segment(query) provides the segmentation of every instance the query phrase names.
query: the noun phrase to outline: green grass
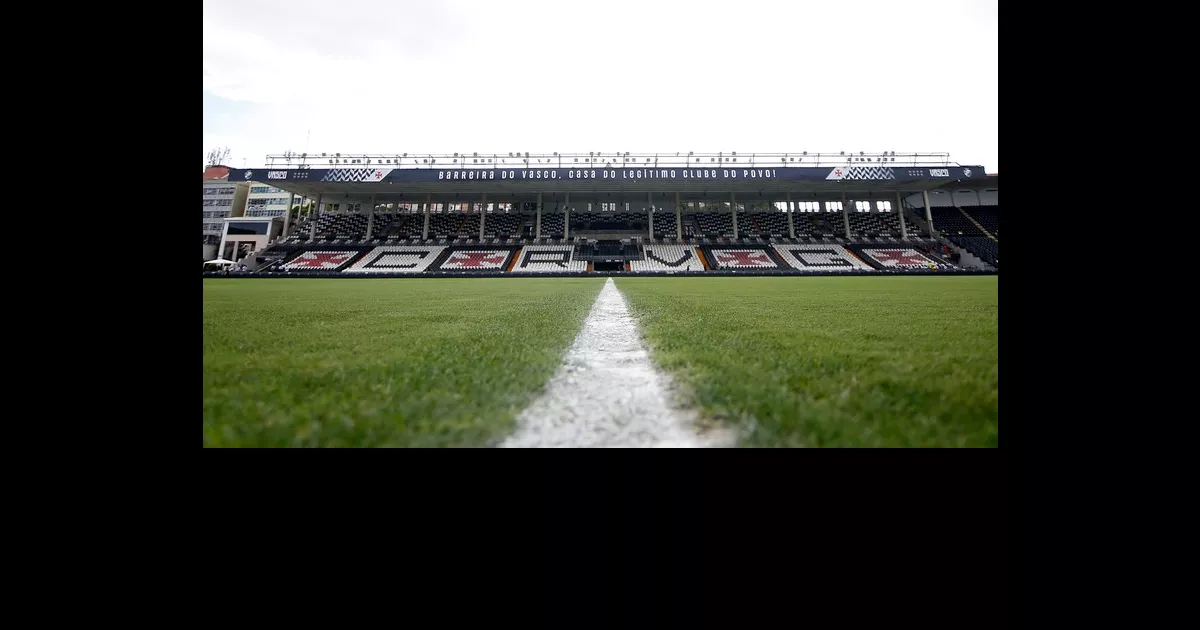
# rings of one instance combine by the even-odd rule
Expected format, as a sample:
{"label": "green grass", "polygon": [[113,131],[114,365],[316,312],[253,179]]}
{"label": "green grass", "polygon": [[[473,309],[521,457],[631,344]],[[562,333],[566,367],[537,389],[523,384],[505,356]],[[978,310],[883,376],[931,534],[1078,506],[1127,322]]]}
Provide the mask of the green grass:
{"label": "green grass", "polygon": [[626,295],[658,365],[673,373],[705,416],[743,428],[742,446],[997,446],[997,380],[998,298],[996,276],[957,277],[623,278],[616,285]]}
{"label": "green grass", "polygon": [[536,279],[354,279],[204,280],[204,385],[203,440],[206,447],[358,446],[484,446],[510,434],[514,417],[550,379],[603,285],[604,278]]}

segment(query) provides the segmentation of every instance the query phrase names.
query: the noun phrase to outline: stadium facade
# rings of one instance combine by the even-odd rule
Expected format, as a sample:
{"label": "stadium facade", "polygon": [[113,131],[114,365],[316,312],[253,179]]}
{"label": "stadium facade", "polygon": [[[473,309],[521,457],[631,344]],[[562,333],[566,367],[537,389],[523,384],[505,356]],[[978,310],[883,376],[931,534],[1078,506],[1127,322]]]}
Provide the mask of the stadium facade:
{"label": "stadium facade", "polygon": [[282,217],[291,205],[294,199],[290,193],[274,186],[256,183],[250,186],[245,209],[241,216],[250,217]]}
{"label": "stadium facade", "polygon": [[267,273],[335,275],[339,276],[621,272],[626,273],[840,273],[997,271],[998,267],[998,176],[986,174],[982,166],[954,164],[947,154],[694,154],[579,154],[510,154],[269,156],[266,168],[229,169],[228,181],[314,199],[316,211],[302,217],[293,212],[267,213],[228,219],[242,236],[253,233],[254,241],[238,241],[226,225],[220,251],[245,255],[250,269]]}
{"label": "stadium facade", "polygon": [[240,215],[241,210],[245,204],[250,185],[246,182],[232,181],[228,180],[229,166],[214,165],[205,168],[202,178],[203,182],[203,218],[202,229],[204,244],[204,255],[206,260],[214,258],[224,231],[226,219]]}

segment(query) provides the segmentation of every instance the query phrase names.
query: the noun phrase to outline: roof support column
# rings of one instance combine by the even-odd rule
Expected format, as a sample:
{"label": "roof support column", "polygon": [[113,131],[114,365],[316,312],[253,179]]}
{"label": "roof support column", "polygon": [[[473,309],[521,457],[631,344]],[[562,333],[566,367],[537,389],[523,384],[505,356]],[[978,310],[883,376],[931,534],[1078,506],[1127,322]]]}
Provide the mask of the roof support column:
{"label": "roof support column", "polygon": [[734,192],[731,191],[730,196],[731,202],[733,235],[733,239],[739,239],[739,234],[736,201]]}
{"label": "roof support column", "polygon": [[793,215],[795,202],[792,201],[790,191],[786,193],[787,214],[788,236],[791,240],[795,238],[794,223],[794,219]]}
{"label": "roof support column", "polygon": [[922,194],[925,208],[925,217],[931,237],[936,238],[936,233],[933,222],[931,212],[928,191],[926,190],[922,190]]}
{"label": "roof support column", "polygon": [[370,204],[366,239],[370,239],[372,235],[373,222],[376,206],[376,195],[371,195]]}
{"label": "roof support column", "polygon": [[902,239],[907,239],[907,230],[905,222],[904,213],[903,197],[899,190],[896,194],[896,211],[898,214]]}
{"label": "roof support column", "polygon": [[422,240],[427,240],[428,238],[430,216],[431,194],[427,194],[426,200],[424,204],[423,214],[424,216],[423,221]]}
{"label": "roof support column", "polygon": [[541,192],[539,192],[537,198],[537,203],[535,219],[535,238],[540,238],[541,234],[540,225],[541,225],[542,205],[543,201]]}
{"label": "roof support column", "polygon": [[291,221],[292,208],[295,198],[295,194],[290,192],[289,193],[289,198],[284,218],[283,235],[285,238],[289,235],[291,224],[290,219]]}
{"label": "roof support column", "polygon": [[680,198],[680,193],[676,191],[675,198],[675,205],[676,239],[682,240],[683,236]]}
{"label": "roof support column", "polygon": [[844,226],[844,232],[846,240],[850,240],[850,227],[848,219],[848,203],[846,198],[846,194],[843,190],[842,197],[842,215]]}
{"label": "roof support column", "polygon": [[482,242],[484,238],[485,230],[485,220],[487,212],[487,197],[486,193],[482,195],[480,214],[479,240]]}
{"label": "roof support column", "polygon": [[[315,240],[317,221],[316,209],[312,207],[310,201],[309,206],[309,211],[308,216],[310,224],[310,241]],[[303,210],[305,198],[301,197],[301,210]]]}
{"label": "roof support column", "polygon": [[570,227],[569,223],[570,219],[570,200],[568,191],[565,195],[564,206],[565,210],[564,215],[564,239],[570,240]]}
{"label": "roof support column", "polygon": [[652,193],[648,192],[648,238],[653,239],[654,234],[653,231],[653,225],[654,223],[653,218],[654,212],[652,198]]}

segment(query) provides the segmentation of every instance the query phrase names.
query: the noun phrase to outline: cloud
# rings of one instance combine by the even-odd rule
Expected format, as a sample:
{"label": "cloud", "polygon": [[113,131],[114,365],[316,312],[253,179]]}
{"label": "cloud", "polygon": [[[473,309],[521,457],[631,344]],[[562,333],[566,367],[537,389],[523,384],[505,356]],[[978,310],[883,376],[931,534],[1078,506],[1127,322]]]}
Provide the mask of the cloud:
{"label": "cloud", "polygon": [[947,150],[954,159],[996,168],[997,80],[996,2],[858,2],[851,4],[800,0],[746,3],[687,1],[585,3],[447,0],[438,1],[205,1],[203,90],[221,100],[256,104],[245,111],[231,109],[229,121],[206,115],[205,133],[229,136],[234,152],[260,162],[266,152],[302,151],[310,129],[309,151],[343,152],[674,151],[730,151]]}

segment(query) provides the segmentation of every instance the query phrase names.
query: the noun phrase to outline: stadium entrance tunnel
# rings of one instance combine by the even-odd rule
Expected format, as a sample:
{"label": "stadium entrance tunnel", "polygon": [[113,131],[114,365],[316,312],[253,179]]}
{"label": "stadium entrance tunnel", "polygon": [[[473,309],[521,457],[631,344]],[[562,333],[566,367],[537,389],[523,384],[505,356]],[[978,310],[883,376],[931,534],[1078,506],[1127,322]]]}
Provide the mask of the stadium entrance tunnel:
{"label": "stadium entrance tunnel", "polygon": [[597,261],[593,263],[593,271],[624,271],[626,262],[622,261]]}

